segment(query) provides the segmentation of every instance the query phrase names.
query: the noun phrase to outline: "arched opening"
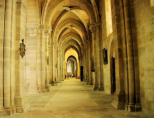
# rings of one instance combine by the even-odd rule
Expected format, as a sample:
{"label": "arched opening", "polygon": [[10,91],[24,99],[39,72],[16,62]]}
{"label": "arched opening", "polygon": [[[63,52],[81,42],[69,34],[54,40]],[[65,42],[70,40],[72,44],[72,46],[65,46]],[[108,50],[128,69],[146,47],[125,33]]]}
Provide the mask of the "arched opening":
{"label": "arched opening", "polygon": [[74,78],[79,79],[80,77],[80,63],[78,54],[75,49],[71,48],[68,48],[65,53],[64,69],[65,75],[64,74],[65,78],[65,79],[72,78]]}
{"label": "arched opening", "polygon": [[67,78],[76,78],[77,76],[77,61],[75,57],[74,56],[70,56],[69,58],[68,56],[67,63]]}
{"label": "arched opening", "polygon": [[116,90],[116,85],[117,87],[116,82],[116,59],[117,59],[115,51],[115,40],[113,40],[109,43],[111,43],[110,46],[110,57],[109,55],[110,62],[109,60],[110,64],[110,79],[111,83],[110,81],[111,87],[111,93],[112,95],[115,94]]}
{"label": "arched opening", "polygon": [[115,62],[115,60],[116,62],[115,57],[111,57],[110,64],[111,80],[111,94],[114,94],[116,90],[116,67],[114,66],[116,66]]}

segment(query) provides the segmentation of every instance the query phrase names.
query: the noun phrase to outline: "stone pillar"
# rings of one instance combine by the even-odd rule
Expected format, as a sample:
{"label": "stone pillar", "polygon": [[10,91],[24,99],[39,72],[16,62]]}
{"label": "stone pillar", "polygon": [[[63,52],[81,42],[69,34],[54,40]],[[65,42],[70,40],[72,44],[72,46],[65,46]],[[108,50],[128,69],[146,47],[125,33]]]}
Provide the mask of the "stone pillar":
{"label": "stone pillar", "polygon": [[99,34],[99,27],[97,26],[92,26],[91,30],[92,32],[92,40],[94,40],[93,44],[94,42],[94,57],[95,71],[95,77],[94,90],[98,90],[100,87],[100,46],[99,48],[100,44],[99,37],[100,39]]}
{"label": "stone pillar", "polygon": [[13,8],[12,13],[13,11],[12,20],[12,34],[11,49],[11,63],[10,61],[11,65],[11,105],[13,108],[13,113],[15,110],[15,103],[14,99],[15,95],[15,64],[16,58],[15,60],[16,46],[16,1],[13,1]]}
{"label": "stone pillar", "polygon": [[60,70],[61,72],[60,68],[61,62],[60,49],[58,47],[58,60],[57,65],[58,65],[57,69],[58,73],[57,81],[60,82],[61,81],[61,77],[60,74],[61,76],[60,72],[61,74]]}
{"label": "stone pillar", "polygon": [[64,81],[66,73],[65,72],[65,60],[63,52],[62,53],[62,77],[63,77],[62,81]]}
{"label": "stone pillar", "polygon": [[135,51],[133,43],[138,39],[135,39],[136,37],[134,18],[133,13],[134,15],[134,9],[133,7],[134,1],[131,1],[129,2],[125,0],[123,0],[124,12],[123,10],[124,14],[125,20],[126,39],[127,55],[128,72],[129,92],[128,109],[130,111],[137,111],[141,110],[141,106],[139,101],[135,101],[139,99],[139,98],[135,99],[137,98],[135,97],[139,97],[136,92],[136,91],[140,91],[139,90],[135,90],[135,87],[138,83],[135,82],[135,67],[136,69],[135,64]]}
{"label": "stone pillar", "polygon": [[61,57],[60,62],[60,73],[61,81],[64,81],[63,70],[63,58],[64,60],[62,53],[62,52],[61,50],[60,57]]}
{"label": "stone pillar", "polygon": [[47,76],[48,80],[48,83],[51,83],[52,79],[52,42],[50,37],[48,40],[48,61],[47,59],[48,63],[48,68],[47,71],[48,69],[47,73],[48,72]]}
{"label": "stone pillar", "polygon": [[88,85],[89,79],[89,63],[88,50],[89,49],[88,46],[89,48],[88,41],[87,42],[86,55],[86,60],[85,58],[86,63],[85,61],[86,65],[86,79]]}
{"label": "stone pillar", "polygon": [[51,69],[50,67],[51,75],[51,81],[53,81],[53,39],[49,39],[51,40],[51,47],[50,51],[51,49],[50,56],[51,54],[50,59],[50,65]]}
{"label": "stone pillar", "polygon": [[10,57],[11,53],[10,51],[11,45],[11,38],[12,38],[11,34],[12,36],[11,31],[12,29],[11,24],[12,26],[11,22],[12,24],[11,18],[12,20],[12,2],[13,4],[12,0],[6,0],[5,17],[5,26],[4,41],[4,61],[3,59],[4,63],[4,76],[3,74],[4,80],[4,107],[9,114],[11,114],[11,98],[10,100],[11,96],[10,86],[11,78],[10,74],[11,72],[11,66],[10,61],[11,55]]}
{"label": "stone pillar", "polygon": [[91,53],[92,51],[91,58],[91,70],[92,78],[92,82],[95,89],[95,85],[96,87],[97,83],[95,83],[95,65],[94,60],[95,62],[94,57],[94,34],[92,33],[91,47]]}
{"label": "stone pillar", "polygon": [[67,78],[67,62],[65,61],[63,62],[64,68],[63,75],[65,78],[65,74]]}
{"label": "stone pillar", "polygon": [[41,91],[44,92],[46,91],[45,86],[45,75],[46,77],[45,72],[45,65],[46,65],[45,61],[46,57],[45,46],[45,39],[46,41],[45,37],[46,39],[45,34],[45,27],[46,26],[42,25],[41,38]]}
{"label": "stone pillar", "polygon": [[[122,11],[121,6],[121,1],[116,1],[114,0],[111,2],[112,6],[113,6],[111,11],[112,11],[113,32],[114,30],[113,35],[113,36],[115,39],[115,50],[116,54],[115,52],[116,60],[115,59],[116,67],[115,65],[116,69],[116,91],[114,95],[114,99],[112,104],[115,108],[120,109],[124,109],[125,107],[125,96],[124,85],[125,73],[124,58],[126,53],[125,52],[125,47],[124,49],[125,41],[125,37],[123,31],[124,31],[123,22],[123,18],[124,18],[121,9]],[[122,28],[119,28],[120,27]]]}
{"label": "stone pillar", "polygon": [[88,66],[89,70],[88,69],[89,73],[88,71],[89,77],[89,79],[88,84],[91,85],[92,85],[92,79],[91,66],[91,52],[92,54],[91,49],[91,40],[89,40],[88,43],[88,64],[89,62]]}
{"label": "stone pillar", "polygon": [[20,62],[16,62],[16,67],[17,65],[19,70],[16,70],[17,75],[16,76],[16,84],[15,95],[15,99],[16,111],[17,113],[21,113],[24,112],[24,107],[23,98],[24,90],[23,92],[24,80],[24,67],[25,61],[24,57],[22,57],[20,56],[18,61]]}
{"label": "stone pillar", "polygon": [[95,86],[95,89],[100,89],[100,41],[99,32],[99,28],[97,25],[96,30],[96,32],[95,37],[96,35],[95,39],[96,37],[95,44],[95,71],[96,77],[95,75],[95,80],[99,82],[96,83],[99,84]]}
{"label": "stone pillar", "polygon": [[42,58],[41,65],[42,65],[41,69],[42,75],[42,80],[41,78],[42,82],[41,80],[42,88],[41,86],[42,92],[44,92],[48,91],[47,80],[47,42],[49,31],[49,27],[45,25],[42,26],[43,30],[42,28],[42,33],[41,46],[42,46],[41,49],[42,53],[41,51],[41,60]]}
{"label": "stone pillar", "polygon": [[15,55],[16,59],[15,66],[15,72],[16,70],[15,75],[15,100],[16,112],[19,113],[23,112],[24,110],[24,106],[23,97],[24,93],[23,89],[24,85],[24,79],[25,75],[24,77],[25,60],[25,56],[20,55],[24,53],[21,53],[20,50],[20,43],[22,43],[22,39],[25,39],[25,28],[26,24],[24,23],[26,23],[25,12],[25,2],[18,1],[16,4],[17,5],[16,12],[16,51],[15,49],[16,53]]}
{"label": "stone pillar", "polygon": [[57,47],[55,43],[54,42],[53,49],[53,77],[54,83],[57,79]]}
{"label": "stone pillar", "polygon": [[42,29],[41,31],[41,26],[39,26],[38,31],[37,38],[37,42],[36,40],[37,44],[37,52],[36,50],[37,56],[37,77],[36,75],[37,79],[37,88],[40,93],[41,91],[41,76],[42,78],[41,68],[42,64],[41,66],[41,35]]}
{"label": "stone pillar", "polygon": [[84,72],[84,81],[88,82],[87,81],[87,44],[85,49],[84,47],[85,52],[84,53],[83,60]]}
{"label": "stone pillar", "polygon": [[3,0],[2,2],[1,0],[0,7],[1,5],[0,10],[0,20],[1,18],[0,23],[0,112],[3,111],[3,103],[4,105],[3,100],[3,96],[4,98],[3,93],[3,46],[4,32],[4,17],[5,13],[4,15],[5,9],[5,1]]}
{"label": "stone pillar", "polygon": [[46,63],[45,61],[46,64],[45,69],[45,86],[47,91],[49,91],[49,78],[50,78],[48,74],[49,70],[49,44],[50,46],[49,42],[50,38],[49,40],[50,36],[50,29],[48,29],[48,32],[46,36],[45,45],[46,58],[45,59]]}
{"label": "stone pillar", "polygon": [[[105,91],[104,90],[104,75],[102,74],[104,74],[103,70],[104,72],[103,67],[103,52],[102,52],[104,40],[103,39],[104,34],[103,36],[102,32],[102,28],[100,25],[100,44],[99,42],[100,49],[100,53],[99,51],[100,55],[100,86],[99,90]],[[102,22],[102,24],[103,24],[103,23]],[[104,29],[103,28],[103,30],[104,30]]]}

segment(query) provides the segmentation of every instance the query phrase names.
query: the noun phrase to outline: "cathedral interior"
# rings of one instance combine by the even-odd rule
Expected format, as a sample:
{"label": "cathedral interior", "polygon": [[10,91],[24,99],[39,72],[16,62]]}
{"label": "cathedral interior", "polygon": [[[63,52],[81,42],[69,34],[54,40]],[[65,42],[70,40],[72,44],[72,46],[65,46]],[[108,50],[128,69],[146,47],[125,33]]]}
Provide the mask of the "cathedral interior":
{"label": "cathedral interior", "polygon": [[86,118],[154,118],[154,0],[0,0],[0,118]]}

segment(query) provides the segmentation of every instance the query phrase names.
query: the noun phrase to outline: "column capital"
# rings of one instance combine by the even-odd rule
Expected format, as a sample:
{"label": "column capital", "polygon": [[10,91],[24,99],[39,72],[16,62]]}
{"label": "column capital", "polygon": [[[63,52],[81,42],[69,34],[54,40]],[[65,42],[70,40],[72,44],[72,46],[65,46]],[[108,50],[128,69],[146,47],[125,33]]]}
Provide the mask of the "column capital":
{"label": "column capital", "polygon": [[20,7],[24,7],[22,8],[26,9],[26,3],[20,0],[17,0],[16,3],[17,6]]}
{"label": "column capital", "polygon": [[99,26],[102,24],[98,22],[91,24],[89,24],[89,29],[92,33],[96,32],[96,29],[100,27]]}
{"label": "column capital", "polygon": [[50,25],[41,24],[39,27],[40,31],[46,34],[50,35],[52,31],[52,29]]}

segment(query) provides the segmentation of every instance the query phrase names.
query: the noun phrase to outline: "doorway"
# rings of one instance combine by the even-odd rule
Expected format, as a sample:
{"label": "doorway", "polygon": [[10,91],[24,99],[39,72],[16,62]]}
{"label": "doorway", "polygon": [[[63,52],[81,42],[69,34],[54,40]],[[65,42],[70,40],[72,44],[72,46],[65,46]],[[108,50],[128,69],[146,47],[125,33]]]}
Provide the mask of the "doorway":
{"label": "doorway", "polygon": [[115,65],[115,58],[113,56],[111,59],[111,94],[114,94],[116,90],[116,71],[115,68],[116,70]]}
{"label": "doorway", "polygon": [[82,82],[84,78],[83,77],[83,66],[81,66],[80,69],[80,76]]}

